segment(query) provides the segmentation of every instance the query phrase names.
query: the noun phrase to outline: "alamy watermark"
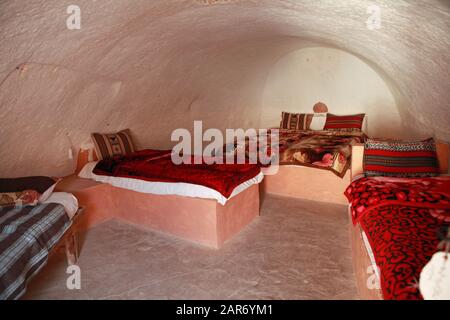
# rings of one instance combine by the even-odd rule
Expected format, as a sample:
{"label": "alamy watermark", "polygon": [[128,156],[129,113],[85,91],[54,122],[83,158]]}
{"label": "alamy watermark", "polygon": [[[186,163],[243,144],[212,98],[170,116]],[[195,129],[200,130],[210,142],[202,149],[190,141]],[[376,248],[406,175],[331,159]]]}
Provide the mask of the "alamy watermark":
{"label": "alamy watermark", "polygon": [[[381,9],[377,4],[372,4],[367,7],[366,12],[369,16],[366,21],[366,25],[367,29],[372,30],[378,30],[382,28]],[[72,4],[67,7],[66,12],[69,15],[66,20],[66,25],[69,30],[81,30],[81,8],[77,5]],[[196,0],[197,3],[203,5],[209,5],[222,4],[235,2],[238,0]]]}
{"label": "alamy watermark", "polygon": [[66,13],[70,15],[66,18],[66,25],[69,30],[80,30],[81,28],[81,8],[77,5],[69,5],[67,8]]}
{"label": "alamy watermark", "polygon": [[373,4],[368,6],[366,11],[369,16],[366,22],[367,29],[372,30],[376,30],[381,29],[382,25],[381,18],[381,8],[377,5]]}
{"label": "alamy watermark", "polygon": [[79,266],[77,265],[71,265],[67,267],[66,272],[66,273],[69,274],[68,278],[66,280],[66,286],[68,290],[80,290],[81,288],[81,270]]}
{"label": "alamy watermark", "polygon": [[173,131],[171,135],[171,142],[179,142],[173,147],[171,157],[173,163],[177,165],[184,164],[258,164],[262,166],[263,172],[267,175],[276,174],[278,171],[279,157],[279,129],[225,129],[225,137],[222,130],[211,128],[203,132],[203,125],[202,121],[194,121],[193,135],[188,129],[180,128]]}

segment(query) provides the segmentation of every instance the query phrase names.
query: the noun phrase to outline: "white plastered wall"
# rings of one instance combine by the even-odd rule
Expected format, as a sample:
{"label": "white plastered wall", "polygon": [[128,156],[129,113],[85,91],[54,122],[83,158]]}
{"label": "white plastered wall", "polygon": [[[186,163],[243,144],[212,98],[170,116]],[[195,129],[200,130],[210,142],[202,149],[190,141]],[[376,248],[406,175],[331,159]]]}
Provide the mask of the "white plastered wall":
{"label": "white plastered wall", "polygon": [[[431,135],[450,142],[450,57],[450,8],[448,0],[382,0],[243,0],[221,1],[171,0],[76,0],[2,0],[0,4],[0,160],[0,176],[15,176],[36,174],[65,175],[74,172],[74,161],[68,158],[68,149],[72,146],[74,154],[92,131],[112,131],[130,127],[139,147],[170,148],[170,134],[174,128],[191,128],[194,120],[204,120],[204,127],[228,128],[258,126],[267,113],[262,100],[265,79],[276,61],[287,53],[310,44],[337,48],[360,58],[379,74],[393,94],[402,123],[410,132],[422,137]],[[74,4],[81,8],[81,30],[66,29],[67,6]],[[381,8],[382,29],[369,30],[365,24],[368,18],[367,7],[374,4]],[[332,112],[334,103],[328,102]]]}
{"label": "white plastered wall", "polygon": [[327,105],[330,113],[345,115],[363,113],[367,114],[367,127],[369,135],[375,137],[387,137],[414,138],[414,133],[404,128],[397,107],[395,99],[386,83],[371,67],[357,57],[338,49],[323,47],[311,47],[289,53],[277,62],[269,73],[264,93],[263,102],[265,112],[261,114],[261,126],[266,127],[275,125],[279,123],[281,111],[301,113],[312,113],[314,104],[320,101]]}

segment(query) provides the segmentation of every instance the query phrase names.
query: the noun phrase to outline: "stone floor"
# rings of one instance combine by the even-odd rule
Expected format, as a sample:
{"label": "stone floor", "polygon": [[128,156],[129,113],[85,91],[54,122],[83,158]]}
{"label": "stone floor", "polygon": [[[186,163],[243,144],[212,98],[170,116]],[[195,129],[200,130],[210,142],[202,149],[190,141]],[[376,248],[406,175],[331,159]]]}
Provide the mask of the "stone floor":
{"label": "stone floor", "polygon": [[219,250],[208,249],[161,233],[143,229],[115,220],[104,223],[81,235],[82,249],[79,261],[81,272],[81,290],[67,290],[66,285],[67,276],[64,254],[55,255],[44,269],[30,284],[25,299],[357,299],[357,291],[351,261],[350,244],[348,234],[348,218],[345,206],[336,205],[271,196],[267,196],[263,201],[260,217]]}

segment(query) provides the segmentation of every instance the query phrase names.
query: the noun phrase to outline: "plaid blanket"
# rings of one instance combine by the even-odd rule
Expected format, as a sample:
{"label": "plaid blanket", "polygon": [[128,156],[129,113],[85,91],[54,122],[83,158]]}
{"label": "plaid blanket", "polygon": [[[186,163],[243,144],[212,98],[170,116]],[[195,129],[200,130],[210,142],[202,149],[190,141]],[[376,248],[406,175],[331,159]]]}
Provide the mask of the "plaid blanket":
{"label": "plaid blanket", "polygon": [[12,207],[0,207],[0,300],[18,299],[26,290],[27,281],[35,275],[47,262],[48,257],[51,250],[63,236],[65,232],[70,226],[71,222],[62,205],[53,203],[47,204],[40,204],[36,206]]}

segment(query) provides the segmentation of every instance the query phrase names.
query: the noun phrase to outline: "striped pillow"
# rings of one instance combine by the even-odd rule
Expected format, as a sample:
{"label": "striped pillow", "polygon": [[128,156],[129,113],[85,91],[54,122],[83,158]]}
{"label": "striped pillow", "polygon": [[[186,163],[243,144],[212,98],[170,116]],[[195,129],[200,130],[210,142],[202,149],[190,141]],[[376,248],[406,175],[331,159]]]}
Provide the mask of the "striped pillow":
{"label": "striped pillow", "polygon": [[280,129],[304,130],[309,130],[314,115],[312,114],[298,114],[292,113],[282,112],[282,118],[280,124]]}
{"label": "striped pillow", "polygon": [[128,129],[115,133],[106,134],[96,133],[92,133],[91,137],[94,143],[97,155],[100,160],[111,158],[118,156],[126,155],[134,152],[135,150],[129,129]]}
{"label": "striped pillow", "polygon": [[326,124],[325,122],[324,130],[348,131],[361,131],[364,118],[366,114],[346,115],[341,116],[332,114],[327,114]]}
{"label": "striped pillow", "polygon": [[423,141],[381,141],[369,139],[365,141],[364,160],[364,171],[366,176],[379,176],[402,177],[414,177],[437,176],[439,173],[439,165],[436,150],[435,141],[431,138]]}

